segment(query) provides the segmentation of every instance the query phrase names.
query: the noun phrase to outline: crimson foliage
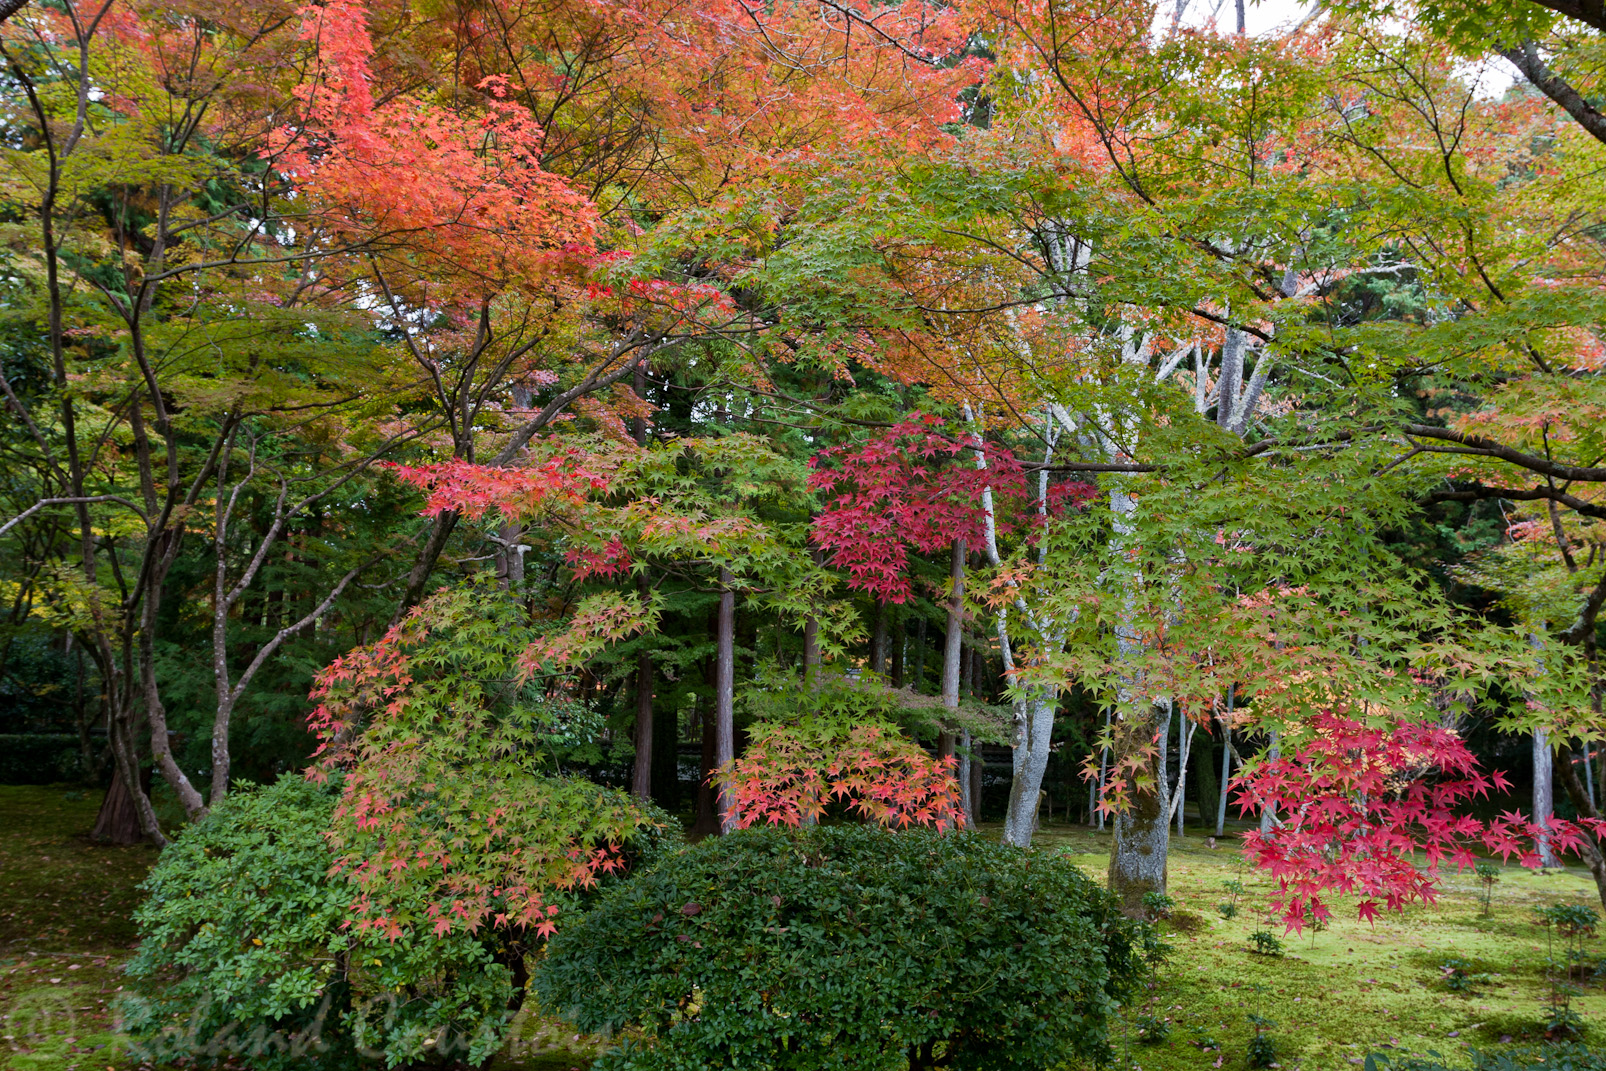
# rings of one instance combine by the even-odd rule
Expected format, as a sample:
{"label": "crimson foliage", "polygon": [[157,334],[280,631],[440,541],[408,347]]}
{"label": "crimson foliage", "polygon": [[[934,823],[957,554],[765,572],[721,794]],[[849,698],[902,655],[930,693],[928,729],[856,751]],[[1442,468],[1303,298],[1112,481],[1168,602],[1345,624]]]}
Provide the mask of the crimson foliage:
{"label": "crimson foliage", "polygon": [[[1557,852],[1575,851],[1588,829],[1597,836],[1606,831],[1606,822],[1581,817],[1576,823],[1551,817],[1543,828],[1514,811],[1486,823],[1458,811],[1473,799],[1509,787],[1501,773],[1484,773],[1458,734],[1438,724],[1401,719],[1370,719],[1335,709],[1313,714],[1302,739],[1292,742],[1283,755],[1267,758],[1246,769],[1237,782],[1240,809],[1251,816],[1271,807],[1280,819],[1271,831],[1246,834],[1245,853],[1279,881],[1281,893],[1273,899],[1290,931],[1300,932],[1308,914],[1319,922],[1331,916],[1321,894],[1332,891],[1360,895],[1359,916],[1370,921],[1381,905],[1397,911],[1414,901],[1435,901],[1443,863],[1462,869],[1475,865],[1474,847],[1538,867],[1537,842],[1544,837]],[[1427,864],[1419,869],[1413,862],[1419,852]]]}
{"label": "crimson foliage", "polygon": [[1026,488],[1021,466],[1007,449],[989,446],[986,469],[978,468],[966,458],[972,443],[943,434],[940,417],[924,415],[902,422],[862,444],[840,446],[821,453],[811,461],[810,488],[825,493],[827,506],[813,525],[812,540],[832,554],[832,565],[848,572],[850,583],[886,602],[902,603],[912,595],[906,574],[909,549],[932,554],[960,538],[974,545],[984,538],[987,515],[981,496],[988,489],[1001,496],[1021,496]]}

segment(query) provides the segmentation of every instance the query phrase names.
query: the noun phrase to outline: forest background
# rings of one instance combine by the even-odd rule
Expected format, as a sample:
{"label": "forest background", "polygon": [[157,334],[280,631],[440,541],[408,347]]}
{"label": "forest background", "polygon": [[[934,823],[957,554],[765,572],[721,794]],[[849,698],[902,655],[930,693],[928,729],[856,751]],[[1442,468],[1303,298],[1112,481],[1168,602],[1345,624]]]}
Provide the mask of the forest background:
{"label": "forest background", "polygon": [[[702,833],[755,820],[808,821],[837,794],[890,821],[1003,820],[1005,840],[1026,845],[1042,806],[1116,824],[1110,881],[1130,903],[1164,887],[1164,842],[1191,802],[1210,828],[1228,776],[1264,831],[1249,846],[1289,878],[1281,905],[1296,926],[1353,859],[1321,849],[1385,784],[1395,796],[1381,828],[1460,861],[1475,843],[1540,861],[1576,849],[1606,889],[1596,833],[1606,788],[1597,651],[1606,580],[1601,432],[1601,17],[1571,3],[1329,5],[1254,37],[1244,11],[1145,4],[403,2],[109,3],[13,6],[0,37],[5,65],[0,576],[7,602],[0,661],[13,761],[33,774],[110,780],[100,834],[161,841],[230,791],[320,761],[353,763],[351,806],[387,805],[420,725],[448,765],[481,742],[472,716],[515,692],[538,706],[543,763],[693,814]],[[1426,895],[1431,883],[1398,866],[1365,876],[1363,912]],[[1522,817],[1467,811],[1505,785],[1474,765],[1514,772]],[[468,697],[438,682],[473,680],[496,695]]]}

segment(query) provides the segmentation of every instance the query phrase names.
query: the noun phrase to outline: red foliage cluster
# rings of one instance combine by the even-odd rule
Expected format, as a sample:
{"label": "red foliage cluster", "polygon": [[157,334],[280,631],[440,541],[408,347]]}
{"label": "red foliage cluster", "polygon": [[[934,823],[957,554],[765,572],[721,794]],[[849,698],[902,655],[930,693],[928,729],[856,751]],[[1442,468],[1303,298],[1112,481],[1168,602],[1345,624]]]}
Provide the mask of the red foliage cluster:
{"label": "red foliage cluster", "polygon": [[827,506],[813,525],[812,539],[832,554],[831,564],[848,572],[850,584],[886,602],[903,603],[912,594],[906,574],[909,547],[923,553],[936,553],[957,538],[978,543],[984,536],[985,513],[981,504],[982,492],[990,487],[996,496],[1023,496],[1025,483],[1020,464],[1006,448],[989,446],[986,469],[978,469],[965,458],[972,444],[942,434],[942,418],[925,415],[900,423],[864,443],[831,448],[811,459],[810,488],[827,494]]}
{"label": "red foliage cluster", "polygon": [[759,726],[744,754],[715,775],[729,785],[742,828],[759,823],[796,826],[822,815],[830,799],[842,799],[864,817],[889,826],[929,825],[955,829],[964,823],[958,784],[953,775],[954,757],[933,758],[889,726],[871,724],[852,727],[841,740],[824,741],[786,725]]}
{"label": "red foliage cluster", "polygon": [[515,468],[478,465],[459,460],[415,466],[387,464],[397,478],[428,493],[422,516],[432,517],[446,511],[457,511],[470,518],[478,518],[493,510],[509,517],[524,517],[554,506],[577,506],[594,493],[608,490],[611,477],[588,466],[586,457],[578,451],[569,451],[559,456]]}
{"label": "red foliage cluster", "polygon": [[[1606,821],[1549,819],[1544,829],[1515,811],[1487,823],[1456,811],[1473,799],[1509,787],[1500,772],[1484,773],[1458,734],[1438,724],[1399,719],[1381,723],[1327,710],[1310,719],[1310,737],[1286,754],[1248,767],[1236,784],[1241,812],[1254,816],[1273,806],[1279,822],[1271,832],[1247,834],[1245,854],[1279,881],[1281,895],[1273,899],[1290,931],[1300,932],[1308,917],[1325,921],[1332,914],[1320,895],[1328,891],[1360,895],[1359,916],[1370,921],[1382,904],[1397,912],[1413,901],[1435,901],[1441,865],[1447,862],[1459,869],[1474,864],[1474,845],[1508,859],[1515,854],[1526,867],[1540,865],[1535,845],[1544,838],[1557,853],[1576,849],[1587,827],[1598,835],[1606,832]],[[1418,853],[1427,861],[1421,870],[1412,863]]]}
{"label": "red foliage cluster", "polygon": [[528,929],[543,937],[554,933],[558,911],[552,893],[592,886],[599,876],[624,866],[616,844],[639,822],[627,799],[576,779],[541,776],[524,759],[539,744],[533,730],[516,718],[503,721],[487,709],[524,644],[507,607],[487,607],[462,591],[445,591],[414,610],[376,642],[341,655],[319,675],[311,695],[317,704],[308,721],[320,742],[307,776],[320,783],[338,774],[343,782],[330,837],[336,871],[348,875],[353,888],[348,925],[394,938],[420,920],[439,934],[482,927]]}

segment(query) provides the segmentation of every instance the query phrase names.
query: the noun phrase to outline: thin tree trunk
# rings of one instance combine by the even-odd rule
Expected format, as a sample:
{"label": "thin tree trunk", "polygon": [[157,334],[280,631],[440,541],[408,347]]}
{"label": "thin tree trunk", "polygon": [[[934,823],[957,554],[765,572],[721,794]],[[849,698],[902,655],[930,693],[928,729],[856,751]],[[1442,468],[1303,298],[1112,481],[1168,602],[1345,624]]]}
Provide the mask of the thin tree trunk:
{"label": "thin tree trunk", "polygon": [[1193,777],[1200,827],[1206,829],[1213,828],[1213,809],[1219,794],[1215,762],[1216,739],[1213,727],[1206,728],[1203,740],[1195,739],[1193,755]]}
{"label": "thin tree trunk", "polygon": [[1171,804],[1175,816],[1176,832],[1179,837],[1184,836],[1184,829],[1187,769],[1191,751],[1191,743],[1198,724],[1186,718],[1179,708],[1178,715],[1178,724],[1179,746],[1176,792]]}
{"label": "thin tree trunk", "polygon": [[903,623],[899,622],[892,630],[892,637],[890,673],[890,683],[893,688],[903,688],[905,672],[905,649],[907,641],[906,632]]}
{"label": "thin tree trunk", "polygon": [[[963,607],[966,557],[966,542],[962,539],[955,539],[951,547],[950,579],[952,588],[948,606],[941,688],[941,698],[944,706],[951,711],[958,711],[962,681],[963,633]],[[951,732],[945,731],[939,734],[938,748],[939,756],[952,755],[954,738]]]}
{"label": "thin tree trunk", "polygon": [[924,671],[927,639],[928,623],[925,617],[921,615],[917,624],[915,643],[914,663],[911,686],[914,691],[919,692],[924,686]]}
{"label": "thin tree trunk", "polygon": [[[805,677],[812,676],[822,662],[819,640],[819,618],[812,613],[805,619],[803,631],[803,661]],[[824,565],[823,555],[818,547],[810,547],[810,556],[817,567]]]}
{"label": "thin tree trunk", "polygon": [[[1278,824],[1278,820],[1275,806],[1268,804],[1263,807],[1260,822],[1260,831],[1264,834],[1272,832]],[[1271,731],[1267,754],[1269,758],[1276,759],[1280,757],[1280,734],[1276,731]]]}
{"label": "thin tree trunk", "polygon": [[[715,750],[714,761],[717,768],[723,768],[734,758],[734,723],[733,718],[735,601],[734,578],[728,569],[721,567],[719,573],[720,589],[716,649],[714,721],[715,725]],[[722,779],[718,787],[718,806],[721,834],[734,830],[738,818],[728,784]]]}
{"label": "thin tree trunk", "polygon": [[1584,782],[1588,790],[1589,802],[1592,808],[1597,807],[1597,802],[1592,764],[1592,745],[1586,740],[1582,750],[1582,760],[1584,768]]}
{"label": "thin tree trunk", "polygon": [[458,521],[457,511],[444,510],[432,520],[430,532],[403,584],[403,592],[390,622],[392,627],[399,623],[407,613],[422,600],[425,589]]}
{"label": "thin tree trunk", "polygon": [[979,821],[980,813],[983,803],[982,793],[983,779],[986,763],[979,746],[972,744],[972,753],[969,765],[969,774],[968,781],[971,810],[967,814],[967,821]]}
{"label": "thin tree trunk", "polygon": [[[1553,759],[1547,731],[1542,728],[1535,728],[1532,741],[1533,775],[1533,821],[1542,830],[1546,829],[1554,812]],[[1546,834],[1541,833],[1537,839],[1537,846],[1542,865],[1546,867],[1560,866]]]}
{"label": "thin tree trunk", "polygon": [[[1109,746],[1101,746],[1099,774],[1096,786],[1097,792],[1097,829],[1101,831],[1106,827],[1106,815],[1102,807],[1103,797],[1106,789],[1110,751]],[[1107,737],[1111,728],[1111,712],[1106,708],[1104,715],[1104,732]]]}
{"label": "thin tree trunk", "polygon": [[700,726],[701,745],[697,794],[697,815],[692,833],[698,837],[717,835],[720,831],[717,794],[712,782],[713,773],[717,766],[715,759],[717,752],[714,707],[713,702],[703,702],[699,695],[694,713]]}
{"label": "thin tree trunk", "polygon": [[869,668],[876,676],[884,677],[887,671],[888,641],[888,616],[886,604],[877,600],[870,643]]}
{"label": "thin tree trunk", "polygon": [[972,740],[968,731],[960,731],[958,742],[958,760],[956,774],[960,791],[960,805],[967,828],[974,828],[974,811],[970,784],[971,764],[970,745]]}
{"label": "thin tree trunk", "polygon": [[[1598,819],[1601,815],[1594,802],[1588,798],[1585,785],[1581,782],[1576,768],[1563,752],[1556,764],[1559,778],[1570,801],[1580,815]],[[1606,859],[1601,851],[1599,839],[1585,829],[1579,843],[1579,851],[1596,884],[1598,897],[1606,909]]]}
{"label": "thin tree trunk", "polygon": [[66,653],[72,658],[74,667],[74,685],[72,706],[74,713],[79,746],[80,776],[87,782],[96,778],[96,765],[91,730],[91,722],[85,693],[83,645],[75,643],[76,636],[69,630],[64,639]]}
{"label": "thin tree trunk", "polygon": [[1230,766],[1232,753],[1231,734],[1231,723],[1233,711],[1235,690],[1234,686],[1229,684],[1227,695],[1227,710],[1222,720],[1223,740],[1223,751],[1220,781],[1220,792],[1216,817],[1215,836],[1222,837],[1224,832],[1228,800],[1228,791],[1230,780]]}
{"label": "thin tree trunk", "polygon": [[653,709],[654,669],[650,652],[643,646],[637,654],[636,687],[636,704],[633,740],[635,751],[632,781],[632,795],[644,802],[650,800],[652,795],[653,745],[654,722]]}

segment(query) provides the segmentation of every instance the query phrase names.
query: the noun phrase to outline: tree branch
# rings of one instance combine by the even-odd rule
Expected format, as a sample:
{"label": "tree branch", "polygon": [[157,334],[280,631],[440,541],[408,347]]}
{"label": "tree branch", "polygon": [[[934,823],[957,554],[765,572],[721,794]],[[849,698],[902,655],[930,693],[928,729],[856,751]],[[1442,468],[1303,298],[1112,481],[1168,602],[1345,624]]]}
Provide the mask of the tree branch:
{"label": "tree branch", "polygon": [[103,502],[113,502],[126,506],[144,519],[148,519],[136,504],[125,498],[114,495],[99,495],[97,496],[73,496],[42,499],[0,527],[0,537],[13,527],[34,514],[52,505],[79,505]]}
{"label": "tree branch", "polygon": [[1456,432],[1448,428],[1408,423],[1403,430],[1407,435],[1457,444],[1466,449],[1451,451],[1429,447],[1432,452],[1466,453],[1503,460],[1543,476],[1568,482],[1606,482],[1606,468],[1560,464],[1538,455],[1530,454],[1483,437]]}
{"label": "tree branch", "polygon": [[[1569,114],[1596,140],[1606,143],[1606,117],[1592,105],[1571,85],[1563,79],[1540,58],[1534,41],[1526,41],[1514,47],[1501,49],[1501,54],[1517,68],[1526,79]],[[1535,1],[1606,30],[1606,21],[1585,19],[1581,12],[1582,6],[1543,0]]]}

